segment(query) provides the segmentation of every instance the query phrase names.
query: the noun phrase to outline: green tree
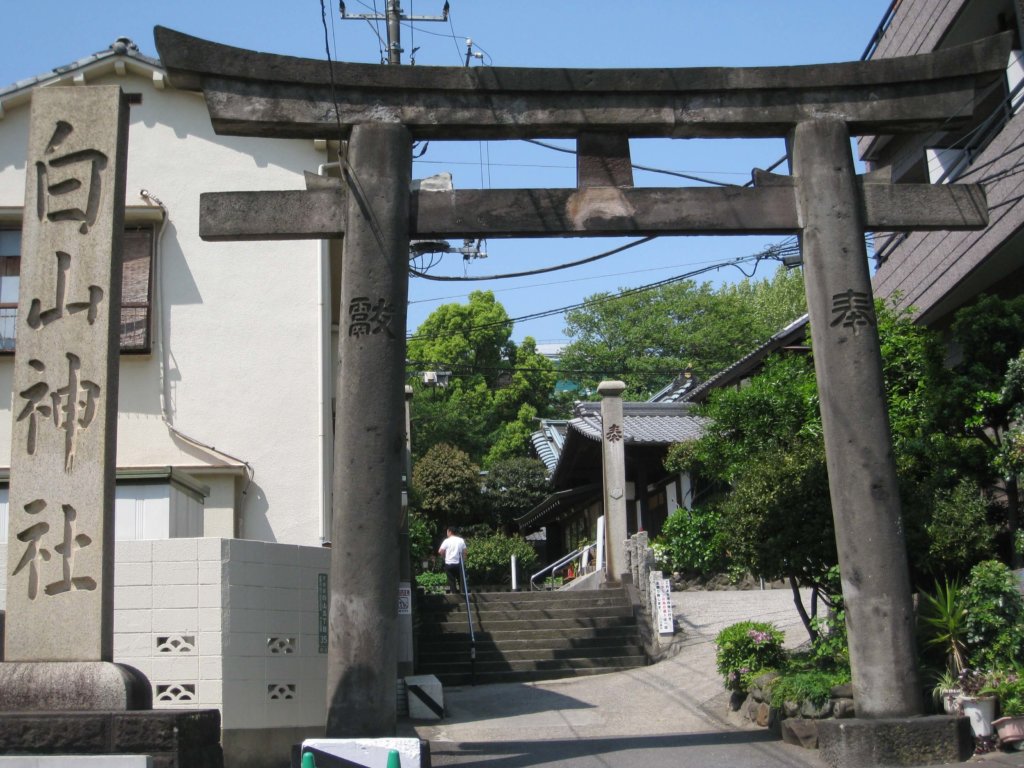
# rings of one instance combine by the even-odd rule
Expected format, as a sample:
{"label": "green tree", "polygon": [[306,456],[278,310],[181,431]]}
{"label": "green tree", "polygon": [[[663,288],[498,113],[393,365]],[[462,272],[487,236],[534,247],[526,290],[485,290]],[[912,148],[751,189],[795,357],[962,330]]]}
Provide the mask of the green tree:
{"label": "green tree", "polygon": [[513,530],[514,520],[534,507],[550,493],[546,467],[540,460],[519,457],[499,461],[492,465],[488,473],[483,492],[484,502],[496,527],[503,528],[508,534]]}
{"label": "green tree", "polygon": [[734,362],[805,311],[802,277],[798,271],[779,270],[771,280],[746,280],[716,289],[709,283],[686,281],[612,299],[609,293],[588,297],[589,305],[566,313],[566,334],[572,341],[563,351],[560,365],[566,376],[593,390],[601,379],[612,377],[625,380],[631,398],[641,399],[656,390],[678,373],[688,369],[705,379]]}
{"label": "green tree", "polygon": [[416,464],[413,471],[413,490],[418,509],[438,525],[474,523],[479,511],[480,483],[479,469],[465,452],[451,445],[440,443],[431,448]]}
{"label": "green tree", "polygon": [[[949,331],[956,361],[948,372],[940,411],[950,435],[970,435],[984,448],[989,476],[982,480],[1002,488],[1005,494],[1007,527],[1012,542],[1019,527],[1020,491],[1016,474],[1007,473],[1003,460],[1007,453],[1006,444],[1008,436],[1012,447],[1013,438],[1011,430],[1014,418],[1022,402],[1020,390],[1007,386],[1007,375],[1011,373],[1011,364],[1024,348],[1024,296],[1006,300],[993,296],[982,296],[975,302],[957,311]],[[1020,566],[1020,556],[1013,551],[1014,566]]]}
{"label": "green tree", "polygon": [[440,306],[427,317],[408,341],[407,356],[411,364],[422,370],[446,370],[463,379],[481,378],[492,386],[498,381],[510,356],[512,348],[510,341],[512,324],[506,311],[490,291],[472,291],[467,304],[450,303]]}
{"label": "green tree", "polygon": [[[721,517],[725,547],[735,562],[766,578],[789,578],[792,586],[804,585],[829,596],[828,570],[837,563],[816,383],[810,356],[774,356],[744,388],[717,391],[700,413],[709,418],[705,436],[697,442],[673,447],[665,464],[671,471],[692,470],[717,483],[721,495],[711,501]],[[973,460],[962,439],[943,435],[934,422],[942,371],[933,364],[942,357],[936,334],[912,324],[909,313],[889,311],[879,303],[877,310],[886,391],[911,561],[918,576],[952,555],[946,542],[939,541],[930,553],[930,537],[949,527],[948,515],[935,517],[936,506],[968,471]],[[801,614],[813,639],[813,603],[811,615]],[[970,558],[982,551],[973,546]],[[956,507],[963,521],[967,512]]]}
{"label": "green tree", "polygon": [[537,410],[528,403],[524,403],[520,408],[515,420],[503,423],[492,436],[492,440],[483,461],[484,466],[490,469],[494,467],[497,463],[517,457],[525,457],[528,453],[531,436],[537,427]]}
{"label": "green tree", "polygon": [[526,455],[534,417],[549,414],[557,375],[554,364],[536,351],[536,341],[527,336],[518,347],[511,339],[512,325],[505,310],[489,291],[475,291],[470,295],[468,304],[449,304],[441,306],[428,317],[409,340],[408,357],[411,372],[442,371],[450,374],[445,383],[428,386],[418,374],[413,380],[412,424],[412,446],[414,461],[419,460],[433,446],[442,442],[458,446],[474,460],[488,466],[494,462],[515,455]]}

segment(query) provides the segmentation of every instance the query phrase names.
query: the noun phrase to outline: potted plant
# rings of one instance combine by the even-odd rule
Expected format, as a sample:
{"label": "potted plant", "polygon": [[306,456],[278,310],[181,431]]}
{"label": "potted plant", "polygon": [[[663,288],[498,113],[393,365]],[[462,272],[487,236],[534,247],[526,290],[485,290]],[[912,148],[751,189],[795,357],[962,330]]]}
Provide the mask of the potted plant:
{"label": "potted plant", "polygon": [[1001,745],[1012,745],[1016,749],[1024,748],[1024,680],[1018,674],[1014,673],[1009,675],[995,687],[1000,702],[1001,718],[992,721]]}
{"label": "potted plant", "polygon": [[990,738],[994,732],[992,724],[995,717],[996,697],[988,683],[988,678],[984,672],[968,668],[963,670],[959,677],[959,686],[962,693],[956,698],[958,710],[969,718],[974,735],[979,738]]}
{"label": "potted plant", "polygon": [[936,706],[947,714],[957,714],[956,698],[962,694],[959,684],[959,676],[947,668],[935,676],[935,683],[932,693]]}

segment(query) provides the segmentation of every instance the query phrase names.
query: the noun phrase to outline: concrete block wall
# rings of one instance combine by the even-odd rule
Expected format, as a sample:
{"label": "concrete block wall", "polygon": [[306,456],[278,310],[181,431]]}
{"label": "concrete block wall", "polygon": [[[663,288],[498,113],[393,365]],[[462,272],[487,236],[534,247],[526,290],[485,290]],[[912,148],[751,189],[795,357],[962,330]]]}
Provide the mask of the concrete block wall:
{"label": "concrete block wall", "polygon": [[320,652],[318,637],[318,586],[320,574],[328,574],[329,551],[321,548],[230,539],[204,538],[117,542],[115,573],[115,660],[138,668],[152,681],[155,708],[220,708],[223,730],[322,727],[325,720],[325,688],[326,654]]}
{"label": "concrete block wall", "polygon": [[222,545],[223,577],[220,608],[223,628],[222,711],[224,729],[278,728],[324,725],[326,718],[326,652],[321,653],[318,638],[318,580],[329,572],[329,549],[224,538]]}

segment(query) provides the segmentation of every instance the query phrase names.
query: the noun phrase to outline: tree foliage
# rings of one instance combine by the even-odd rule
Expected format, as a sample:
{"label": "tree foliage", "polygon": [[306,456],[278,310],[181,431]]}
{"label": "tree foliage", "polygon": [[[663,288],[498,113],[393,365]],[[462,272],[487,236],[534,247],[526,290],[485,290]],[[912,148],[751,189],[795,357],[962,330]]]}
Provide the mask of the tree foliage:
{"label": "tree foliage", "polygon": [[535,550],[523,539],[497,533],[492,536],[474,539],[468,542],[466,556],[466,570],[471,589],[492,585],[508,584],[511,580],[511,556],[516,556],[518,565],[528,573],[536,564],[538,559]]}
{"label": "tree foliage", "polygon": [[426,386],[420,377],[414,378],[412,403],[413,431],[412,438],[414,459],[419,459],[433,446],[442,442],[457,446],[486,466],[515,455],[526,455],[534,417],[548,415],[557,378],[554,363],[537,352],[535,340],[527,336],[518,347],[511,339],[512,326],[504,309],[489,290],[470,293],[468,304],[445,304],[430,314],[409,341],[408,358],[412,371],[443,371],[451,374],[445,386]]}
{"label": "tree foliage", "polygon": [[494,525],[503,529],[507,532],[511,532],[516,518],[526,513],[546,497],[550,492],[546,467],[541,461],[522,457],[501,460],[491,465],[483,490],[484,503],[489,512]]}
{"label": "tree foliage", "polygon": [[407,356],[410,362],[421,370],[451,370],[458,378],[472,378],[479,377],[492,386],[497,382],[511,353],[510,338],[512,326],[507,312],[490,291],[472,291],[467,304],[454,303],[441,305],[428,316],[408,341]]}
{"label": "tree foliage", "polygon": [[465,452],[449,444],[439,443],[431,448],[415,465],[413,473],[413,492],[418,508],[437,525],[460,524],[473,521],[479,506],[480,484],[479,469]]}
{"label": "tree foliage", "polygon": [[[1019,527],[1019,484],[1017,476],[1005,462],[1007,456],[1013,454],[1014,436],[1013,427],[1015,415],[1024,407],[1024,389],[1014,385],[1016,368],[1014,362],[1024,348],[1024,295],[1008,301],[994,296],[981,296],[977,301],[957,311],[950,329],[955,361],[947,375],[939,409],[946,434],[956,437],[970,436],[984,453],[982,466],[987,472],[979,472],[979,482],[988,485],[999,483],[1005,493],[1006,525],[1011,541]],[[1015,566],[1021,564],[1019,555],[1013,553]]]}
{"label": "tree foliage", "polygon": [[746,280],[716,289],[710,283],[680,282],[652,290],[612,299],[608,293],[588,297],[588,305],[567,313],[565,333],[573,341],[562,351],[561,366],[568,377],[593,390],[602,378],[618,378],[626,382],[630,398],[642,399],[686,369],[703,379],[733,363],[805,311],[802,275],[797,271],[780,270],[769,280]]}
{"label": "tree foliage", "polygon": [[[730,558],[756,574],[828,590],[828,570],[837,563],[816,382],[810,356],[774,356],[743,388],[717,391],[700,412],[710,420],[702,440],[673,447],[665,464],[670,471],[692,470],[717,484],[718,497],[697,500],[712,505],[721,517],[720,534]],[[937,425],[947,384],[942,366],[942,349],[936,333],[912,324],[909,313],[889,310],[879,303],[877,312],[885,385],[911,565],[917,579],[952,565],[965,570],[985,555],[989,533],[977,483],[971,479],[971,468],[977,464],[976,451],[962,436],[945,434]]]}

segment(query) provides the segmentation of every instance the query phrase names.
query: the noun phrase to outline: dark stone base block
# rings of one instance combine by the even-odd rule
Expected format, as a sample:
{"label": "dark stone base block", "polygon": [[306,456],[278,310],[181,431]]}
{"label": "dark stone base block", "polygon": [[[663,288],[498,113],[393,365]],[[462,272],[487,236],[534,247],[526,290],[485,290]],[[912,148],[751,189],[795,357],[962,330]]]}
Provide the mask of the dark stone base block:
{"label": "dark stone base block", "polygon": [[818,738],[821,758],[832,768],[861,768],[867,766],[910,766],[960,762],[970,757],[973,751],[973,739],[969,722],[966,717],[928,716],[899,718],[822,720],[818,722]]}
{"label": "dark stone base block", "polygon": [[143,754],[152,756],[154,768],[223,768],[223,755],[220,744],[220,712],[215,710],[165,710],[98,712],[36,712],[30,713],[0,712],[0,755],[72,755]]}
{"label": "dark stone base block", "polygon": [[127,710],[149,710],[152,705],[152,688],[147,678],[139,670],[126,665],[108,662],[21,662],[8,661],[0,663],[0,712],[108,711]]}

